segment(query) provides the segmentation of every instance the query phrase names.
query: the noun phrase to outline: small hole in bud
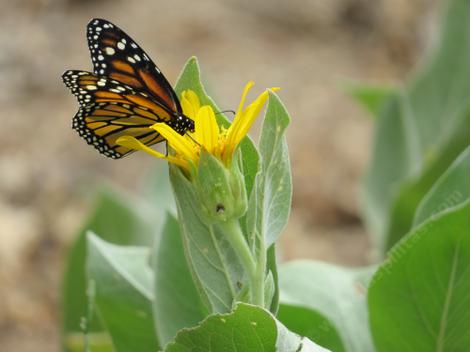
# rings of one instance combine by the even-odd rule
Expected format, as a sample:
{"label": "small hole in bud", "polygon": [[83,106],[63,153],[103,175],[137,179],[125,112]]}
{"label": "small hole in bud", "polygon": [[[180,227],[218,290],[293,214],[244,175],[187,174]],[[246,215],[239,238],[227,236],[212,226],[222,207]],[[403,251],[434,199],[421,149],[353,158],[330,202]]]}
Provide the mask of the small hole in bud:
{"label": "small hole in bud", "polygon": [[225,206],[223,204],[219,203],[216,206],[216,212],[219,214],[224,212],[225,210]]}

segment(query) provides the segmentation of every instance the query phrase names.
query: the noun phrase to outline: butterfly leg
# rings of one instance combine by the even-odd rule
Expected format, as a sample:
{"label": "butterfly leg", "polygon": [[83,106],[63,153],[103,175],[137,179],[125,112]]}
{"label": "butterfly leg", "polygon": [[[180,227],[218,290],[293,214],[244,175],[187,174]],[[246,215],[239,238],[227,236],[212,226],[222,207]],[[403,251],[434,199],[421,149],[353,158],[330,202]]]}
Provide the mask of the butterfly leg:
{"label": "butterfly leg", "polygon": [[189,133],[185,134],[195,143],[200,147],[201,147],[201,144],[194,139]]}

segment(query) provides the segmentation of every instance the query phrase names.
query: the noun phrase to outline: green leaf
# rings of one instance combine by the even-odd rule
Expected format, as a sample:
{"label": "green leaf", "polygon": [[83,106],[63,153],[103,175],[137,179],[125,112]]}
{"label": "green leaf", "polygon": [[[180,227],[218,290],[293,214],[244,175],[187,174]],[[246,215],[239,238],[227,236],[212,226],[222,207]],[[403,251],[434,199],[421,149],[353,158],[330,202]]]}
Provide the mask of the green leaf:
{"label": "green leaf", "polygon": [[157,162],[155,165],[145,177],[140,188],[140,194],[144,204],[143,211],[148,218],[152,221],[152,225],[156,234],[160,233],[166,219],[166,213],[169,211],[175,214],[176,208],[174,198],[169,180],[169,175],[168,164],[163,162]]}
{"label": "green leaf", "polygon": [[[281,307],[298,307],[304,314],[309,314],[316,319],[309,323],[319,325],[310,325],[314,330],[307,336],[318,337],[316,341],[335,351],[342,351],[337,347],[341,345],[344,351],[353,352],[370,352],[374,351],[368,325],[368,319],[366,301],[366,288],[363,283],[365,274],[371,269],[348,269],[324,263],[311,261],[296,261],[281,266],[279,271],[280,283],[280,295]],[[291,319],[282,322],[292,329],[299,329],[300,322],[290,323]],[[310,329],[308,325],[296,331],[305,333],[305,329]],[[286,317],[285,312],[281,317]]]}
{"label": "green leaf", "polygon": [[276,247],[273,243],[269,248],[267,252],[267,269],[272,275],[274,283],[274,293],[269,309],[275,316],[277,312],[279,305],[279,278],[277,266],[276,253]]}
{"label": "green leaf", "polygon": [[422,201],[416,212],[416,216],[414,220],[414,227],[428,219],[448,209],[463,203],[470,198],[470,146],[462,153],[438,181],[434,185]]}
{"label": "green leaf", "polygon": [[470,135],[469,99],[470,83],[470,30],[467,24],[470,20],[470,3],[466,0],[452,0],[449,5],[438,50],[421,72],[413,79],[401,93],[391,98],[386,109],[382,109],[376,128],[373,156],[371,164],[367,172],[363,191],[364,211],[368,226],[375,238],[376,246],[382,254],[390,248],[411,229],[416,209],[423,197],[456,157],[469,145]]}
{"label": "green leaf", "polygon": [[192,275],[203,301],[209,312],[227,312],[231,310],[233,302],[239,291],[238,284],[244,282],[243,278],[245,274],[236,254],[226,239],[217,227],[209,226],[202,222],[199,211],[200,206],[197,201],[197,197],[193,187],[183,174],[179,168],[171,166],[170,171],[170,177],[175,195],[181,232],[187,260],[190,264]]}
{"label": "green leaf", "polygon": [[[102,190],[97,198],[95,207],[91,215],[77,235],[74,243],[69,251],[66,262],[62,286],[62,330],[65,348],[67,349],[68,336],[74,336],[81,331],[80,324],[81,319],[86,316],[87,308],[85,263],[86,257],[86,232],[90,230],[100,234],[103,239],[116,244],[134,244],[141,245],[150,244],[153,240],[153,232],[151,228],[135,209],[135,203],[111,190]],[[104,329],[96,318],[88,330],[98,332]]]}
{"label": "green leaf", "polygon": [[162,346],[166,345],[176,334],[180,329],[194,326],[208,315],[208,313],[200,299],[197,289],[194,284],[184,253],[184,249],[177,219],[168,213],[159,245],[155,247],[153,262],[155,281],[154,315],[158,338]]}
{"label": "green leaf", "polygon": [[67,351],[74,352],[87,352],[85,349],[85,338],[88,340],[90,351],[95,352],[114,352],[112,341],[108,333],[104,332],[99,332],[91,333],[89,332],[86,336],[82,333],[68,334],[65,343],[65,347]]}
{"label": "green leaf", "polygon": [[302,306],[284,304],[280,304],[279,311],[277,317],[289,330],[306,337],[319,344],[336,352],[344,352],[346,351],[337,329],[326,317],[315,310]]}
{"label": "green leaf", "polygon": [[401,185],[398,191],[391,210],[391,214],[390,225],[386,234],[386,248],[390,248],[402,238],[405,233],[409,232],[412,227],[416,210],[423,198],[438,179],[446,170],[464,148],[468,146],[468,142],[470,135],[470,111],[464,111],[454,134],[450,138],[443,149],[438,151],[432,158],[433,160],[427,166],[419,177],[412,177]]}
{"label": "green leaf", "polygon": [[414,351],[466,351],[470,345],[470,306],[468,302],[468,292],[470,292],[470,231],[470,200],[463,204],[443,212],[421,225],[396,245],[389,254],[387,260],[375,274],[370,285],[368,299],[372,333],[377,351]]}
{"label": "green leaf", "polygon": [[[267,247],[274,243],[286,225],[290,210],[292,194],[292,185],[289,156],[285,136],[285,131],[290,121],[290,118],[284,106],[275,93],[270,92],[268,105],[259,144],[261,159],[261,169],[256,178],[256,186],[250,198],[247,216],[247,223],[248,233],[265,238]],[[255,243],[255,238],[250,238],[251,243]]]}
{"label": "green leaf", "polygon": [[358,102],[369,112],[372,117],[377,117],[380,113],[382,108],[388,99],[393,95],[394,89],[389,87],[378,86],[363,84],[355,84],[349,85],[346,88],[347,93]]}
{"label": "green leaf", "polygon": [[328,352],[309,340],[298,336],[290,332],[268,312],[260,307],[244,304],[238,304],[234,311],[228,314],[210,316],[196,328],[182,330],[177,336],[174,342],[167,345],[164,352],[238,352],[242,351],[291,352]]}
{"label": "green leaf", "polygon": [[88,249],[87,266],[88,276],[95,288],[95,304],[98,312],[112,339],[116,352],[135,352],[155,351],[159,345],[156,337],[152,313],[153,287],[153,277],[151,269],[148,265],[149,253],[148,247],[118,246],[104,241],[90,232],[88,236]]}
{"label": "green leaf", "polygon": [[[210,105],[216,113],[222,111],[208,95],[201,82],[199,65],[196,57],[191,57],[185,65],[178,79],[175,89],[179,97],[184,90],[190,89],[194,91],[200,99],[201,105]],[[250,195],[252,190],[256,174],[258,170],[258,153],[252,141],[248,136],[240,143],[240,149],[242,152],[242,164],[244,172],[246,191],[247,189],[247,195]],[[220,125],[228,129],[230,123],[224,114],[218,113],[216,116]]]}

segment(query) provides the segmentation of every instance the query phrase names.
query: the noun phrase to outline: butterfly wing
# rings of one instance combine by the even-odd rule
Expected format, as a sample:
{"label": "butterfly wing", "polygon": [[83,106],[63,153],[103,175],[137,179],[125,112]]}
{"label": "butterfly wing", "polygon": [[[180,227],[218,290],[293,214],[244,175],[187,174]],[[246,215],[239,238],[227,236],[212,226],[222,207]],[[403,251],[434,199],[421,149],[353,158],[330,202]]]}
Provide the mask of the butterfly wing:
{"label": "butterfly wing", "polygon": [[92,19],[87,26],[87,33],[88,43],[94,67],[94,74],[102,76],[107,76],[140,91],[145,91],[151,94],[154,99],[165,105],[170,109],[178,113],[182,112],[181,106],[177,96],[170,84],[155,64],[150,59],[148,55],[143,51],[139,45],[123,31],[115,25],[103,19]]}
{"label": "butterfly wing", "polygon": [[158,122],[167,122],[171,120],[171,111],[162,103],[154,99],[144,92],[139,92],[130,86],[109,78],[97,76],[90,72],[69,70],[65,72],[62,77],[65,84],[77,98],[79,103],[79,110],[73,120],[73,128],[85,139],[87,143],[94,146],[101,153],[112,158],[120,158],[133,151],[115,143],[120,136],[133,136],[146,145],[158,143],[164,140],[157,132],[149,127]]}

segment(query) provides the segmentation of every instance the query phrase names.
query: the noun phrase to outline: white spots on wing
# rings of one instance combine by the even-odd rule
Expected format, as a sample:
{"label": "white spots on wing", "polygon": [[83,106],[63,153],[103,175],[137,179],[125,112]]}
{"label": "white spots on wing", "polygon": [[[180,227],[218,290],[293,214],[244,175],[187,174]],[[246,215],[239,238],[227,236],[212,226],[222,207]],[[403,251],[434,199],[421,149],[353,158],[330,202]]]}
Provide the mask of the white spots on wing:
{"label": "white spots on wing", "polygon": [[94,35],[93,38],[95,40],[99,39],[98,38],[98,35]]}
{"label": "white spots on wing", "polygon": [[122,92],[123,92],[127,90],[125,88],[121,86],[118,86],[115,88]]}
{"label": "white spots on wing", "polygon": [[155,66],[155,70],[159,73],[161,73],[161,72],[157,66]]}
{"label": "white spots on wing", "polygon": [[97,59],[100,61],[103,61],[104,60],[104,56],[102,55],[98,55]]}
{"label": "white spots on wing", "polygon": [[143,55],[144,59],[144,60],[149,61],[150,61],[148,56],[144,53]]}
{"label": "white spots on wing", "polygon": [[113,88],[109,89],[109,91],[116,93],[121,93],[121,91],[117,89]]}
{"label": "white spots on wing", "polygon": [[106,63],[101,63],[101,67],[104,68],[106,68]]}
{"label": "white spots on wing", "polygon": [[91,90],[95,90],[98,88],[94,85],[88,85],[87,84],[86,89]]}
{"label": "white spots on wing", "polygon": [[126,44],[127,42],[125,38],[122,38],[121,41],[123,44]]}
{"label": "white spots on wing", "polygon": [[104,74],[105,72],[104,68],[103,70],[102,68],[99,72],[100,74]]}
{"label": "white spots on wing", "polygon": [[115,54],[115,49],[111,47],[106,47],[105,49],[105,53],[108,55],[112,55]]}
{"label": "white spots on wing", "polygon": [[117,48],[121,50],[124,50],[125,48],[125,44],[121,42],[118,42],[117,44]]}
{"label": "white spots on wing", "polygon": [[101,81],[101,80],[97,82],[97,85],[101,87],[104,87],[106,85],[105,81]]}
{"label": "white spots on wing", "polygon": [[139,55],[137,53],[136,55],[135,53],[134,58],[136,61],[141,61],[141,59]]}
{"label": "white spots on wing", "polygon": [[103,28],[110,28],[109,24],[105,23],[103,26]]}
{"label": "white spots on wing", "polygon": [[135,59],[131,57],[127,57],[127,60],[132,63],[136,63],[136,60]]}
{"label": "white spots on wing", "polygon": [[103,29],[101,27],[97,27],[95,28],[96,32],[99,32]]}
{"label": "white spots on wing", "polygon": [[131,44],[131,46],[132,48],[137,49],[138,48],[137,43],[136,45],[133,41]]}

